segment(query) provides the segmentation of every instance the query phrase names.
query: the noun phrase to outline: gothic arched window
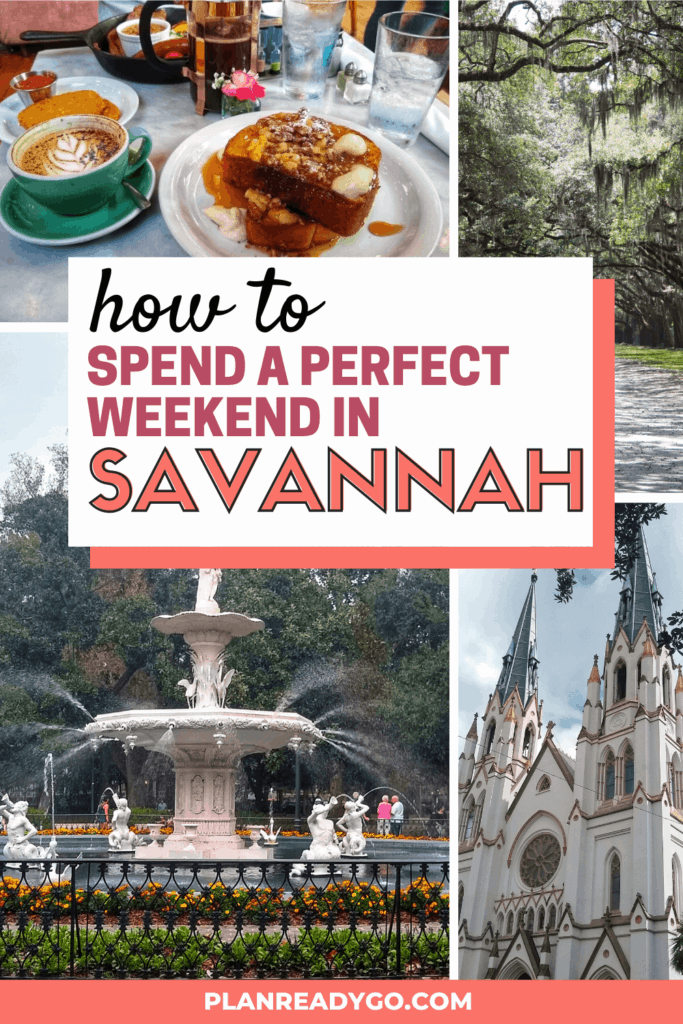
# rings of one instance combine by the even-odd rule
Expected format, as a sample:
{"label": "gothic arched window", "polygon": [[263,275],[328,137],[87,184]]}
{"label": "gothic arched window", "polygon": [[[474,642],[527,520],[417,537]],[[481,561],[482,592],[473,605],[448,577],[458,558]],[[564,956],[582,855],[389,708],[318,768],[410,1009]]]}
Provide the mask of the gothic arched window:
{"label": "gothic arched window", "polygon": [[680,862],[675,854],[672,859],[672,895],[678,912],[680,913],[679,908],[681,904],[681,873]]}
{"label": "gothic arched window", "polygon": [[605,800],[610,800],[614,798],[615,792],[615,762],[613,752],[609,750],[605,762]]}
{"label": "gothic arched window", "polygon": [[492,722],[489,727],[486,739],[484,754],[484,756],[490,754],[492,749],[495,736],[495,722]]}
{"label": "gothic arched window", "polygon": [[476,813],[474,801],[472,801],[464,810],[462,827],[461,832],[461,841],[468,842],[472,837]]}
{"label": "gothic arched window", "polygon": [[624,767],[623,770],[623,782],[624,794],[630,794],[634,792],[634,757],[633,750],[630,746],[627,746],[623,756]]}
{"label": "gothic arched window", "polygon": [[522,758],[527,759],[531,758],[533,738],[533,729],[530,724],[525,731],[522,752]]}
{"label": "gothic arched window", "polygon": [[512,911],[510,911],[507,918],[506,933],[508,935],[512,934],[514,922],[514,916]]}
{"label": "gothic arched window", "polygon": [[550,789],[550,780],[548,776],[544,775],[540,780],[537,786],[537,791],[540,792],[546,791]]}
{"label": "gothic arched window", "polygon": [[554,930],[556,926],[556,909],[553,904],[550,908],[549,914],[548,927],[550,930]]}
{"label": "gothic arched window", "polygon": [[668,668],[664,668],[662,677],[663,695],[663,704],[668,707],[670,707],[670,676]]}
{"label": "gothic arched window", "polygon": [[541,907],[539,911],[538,918],[537,928],[540,932],[543,930],[545,921],[545,908]]}
{"label": "gothic arched window", "polygon": [[610,896],[609,903],[610,911],[614,912],[619,910],[620,904],[620,890],[621,886],[620,867],[620,861],[618,855],[615,853],[610,862],[609,880],[610,884]]}
{"label": "gothic arched window", "polygon": [[528,912],[527,917],[526,927],[528,932],[532,933],[534,930],[534,911],[530,908]]}
{"label": "gothic arched window", "polygon": [[624,662],[620,662],[616,668],[615,673],[614,698],[614,703],[626,699],[626,666]]}
{"label": "gothic arched window", "polygon": [[464,887],[461,883],[458,888],[458,918],[459,920],[461,915],[464,899]]}
{"label": "gothic arched window", "polygon": [[670,794],[673,806],[679,809],[683,806],[683,774],[681,771],[679,756],[675,753],[669,765],[669,780]]}
{"label": "gothic arched window", "polygon": [[520,909],[517,916],[517,928],[523,931],[525,922],[525,909]]}

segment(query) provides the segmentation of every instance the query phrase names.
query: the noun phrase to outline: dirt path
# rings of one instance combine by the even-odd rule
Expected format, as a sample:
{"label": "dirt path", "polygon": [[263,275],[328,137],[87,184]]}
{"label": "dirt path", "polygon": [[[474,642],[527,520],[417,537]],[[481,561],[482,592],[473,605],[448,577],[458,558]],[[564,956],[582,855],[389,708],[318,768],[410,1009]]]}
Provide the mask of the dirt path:
{"label": "dirt path", "polygon": [[616,445],[615,460],[617,492],[645,491],[662,492],[683,491],[683,372],[670,371],[642,364],[638,361],[616,358]]}

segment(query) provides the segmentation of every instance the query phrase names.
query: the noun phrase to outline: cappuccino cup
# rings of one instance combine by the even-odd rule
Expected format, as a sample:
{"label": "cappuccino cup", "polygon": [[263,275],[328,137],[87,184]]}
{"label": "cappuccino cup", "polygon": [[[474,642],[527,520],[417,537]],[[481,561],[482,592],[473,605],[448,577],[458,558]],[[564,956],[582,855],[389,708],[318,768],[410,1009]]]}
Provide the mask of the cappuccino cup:
{"label": "cappuccino cup", "polygon": [[[20,186],[36,201],[61,215],[76,216],[90,213],[104,205],[120,186],[123,179],[131,176],[145,163],[153,144],[145,129],[139,128],[130,132],[116,121],[100,115],[71,115],[50,120],[28,130],[10,148],[7,159],[10,170]],[[142,142],[138,150],[132,146],[139,138]]]}

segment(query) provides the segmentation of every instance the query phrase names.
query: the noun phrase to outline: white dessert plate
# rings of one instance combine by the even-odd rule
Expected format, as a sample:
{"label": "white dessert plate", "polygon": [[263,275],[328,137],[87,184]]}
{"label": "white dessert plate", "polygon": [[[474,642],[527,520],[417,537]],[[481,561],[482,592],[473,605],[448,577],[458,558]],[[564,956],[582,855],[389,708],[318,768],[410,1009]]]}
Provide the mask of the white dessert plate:
{"label": "white dessert plate", "polygon": [[[134,116],[139,104],[138,94],[129,85],[117,79],[93,76],[83,77],[58,78],[53,89],[53,94],[58,94],[82,90],[91,90],[115,104],[121,111],[119,124],[125,124]],[[19,123],[17,116],[24,108],[19,96],[14,93],[0,104],[0,140],[11,144],[26,131]]]}
{"label": "white dessert plate", "polygon": [[[434,185],[412,157],[376,132],[340,118],[333,114],[330,120],[363,134],[377,144],[383,153],[380,168],[380,188],[366,223],[356,235],[342,239],[320,257],[428,257],[436,248],[441,234],[443,221],[440,200]],[[191,256],[263,257],[267,254],[242,243],[227,239],[203,211],[215,203],[204,187],[201,169],[213,154],[222,150],[233,135],[265,116],[277,112],[268,110],[227,119],[209,125],[187,138],[176,148],[163,168],[158,191],[162,214],[171,233],[180,246]],[[372,235],[366,226],[375,220],[404,225],[398,234],[382,237]]]}

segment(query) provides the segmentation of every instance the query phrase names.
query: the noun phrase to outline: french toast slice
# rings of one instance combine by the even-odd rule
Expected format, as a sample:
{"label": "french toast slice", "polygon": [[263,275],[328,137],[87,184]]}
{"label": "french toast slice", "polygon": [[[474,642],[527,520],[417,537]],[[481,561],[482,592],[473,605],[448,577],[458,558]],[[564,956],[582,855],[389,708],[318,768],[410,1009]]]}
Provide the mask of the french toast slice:
{"label": "french toast slice", "polygon": [[280,113],[267,116],[239,132],[229,140],[223,155],[223,174],[225,182],[244,191],[255,189],[302,214],[337,235],[350,236],[359,230],[369,213],[379,187],[380,150],[372,141],[360,133],[310,114],[305,108],[295,113]]}
{"label": "french toast slice", "polygon": [[278,199],[274,199],[254,189],[248,189],[245,195],[248,203],[245,223],[248,243],[264,248],[290,252],[304,252],[316,246],[335,241],[337,236],[312,220],[289,209]]}

